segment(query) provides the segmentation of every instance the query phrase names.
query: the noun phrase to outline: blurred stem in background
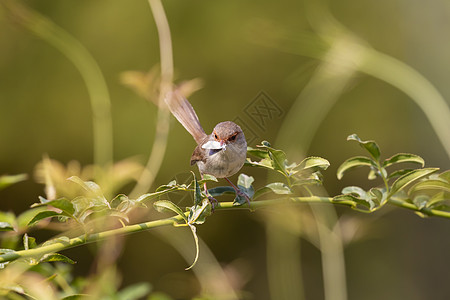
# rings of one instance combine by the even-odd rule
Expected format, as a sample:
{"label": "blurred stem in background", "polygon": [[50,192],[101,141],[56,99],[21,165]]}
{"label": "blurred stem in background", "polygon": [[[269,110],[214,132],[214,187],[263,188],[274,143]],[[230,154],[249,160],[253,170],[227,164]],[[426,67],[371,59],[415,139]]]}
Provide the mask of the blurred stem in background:
{"label": "blurred stem in background", "polygon": [[266,256],[267,262],[267,276],[270,295],[270,299],[288,300],[293,299],[306,299],[305,294],[301,268],[301,242],[300,238],[301,234],[301,226],[298,226],[299,222],[295,222],[295,218],[299,218],[301,211],[297,209],[278,207],[276,215],[269,212],[266,213],[264,218],[266,227],[266,242],[267,252]]}
{"label": "blurred stem in background", "polygon": [[[373,49],[366,43],[355,36],[332,17],[323,1],[306,1],[306,15],[317,36],[299,33],[298,37],[288,35],[269,36],[263,43],[287,52],[315,58],[322,61],[311,79],[292,106],[279,131],[279,135],[276,142],[277,146],[287,149],[288,156],[295,160],[305,155],[321,123],[347,86],[352,83],[354,76],[361,72],[382,80],[405,92],[422,109],[450,158],[450,136],[448,132],[450,125],[450,110],[445,100],[431,83],[418,72],[406,64]],[[319,243],[315,243],[320,248],[322,255],[325,299],[346,299],[345,267],[342,240],[339,228],[339,223],[334,208],[330,207],[319,208],[315,206],[312,210],[316,221]],[[268,266],[269,270],[279,268],[277,264],[273,263]],[[292,284],[290,288],[295,294],[299,288]],[[295,258],[293,251],[290,255]],[[291,130],[297,128],[302,130]],[[294,146],[292,141],[296,141]],[[279,248],[284,246],[279,244]]]}
{"label": "blurred stem in background", "polygon": [[[450,136],[448,132],[450,125],[450,110],[449,105],[433,84],[417,71],[408,65],[390,56],[377,51],[365,42],[357,37],[335,19],[321,1],[306,1],[306,15],[317,36],[299,33],[297,37],[286,34],[269,36],[258,42],[270,47],[286,52],[330,62],[341,74],[335,74],[335,80],[341,80],[345,81],[345,77],[353,73],[360,72],[377,78],[399,89],[409,96],[422,110],[430,123],[448,156],[450,159]],[[300,124],[306,133],[296,139],[303,149],[298,149],[299,152],[305,152],[308,148],[313,137],[322,120],[335,102],[337,98],[322,107],[321,101],[309,98],[308,90],[314,81],[312,80],[299,97],[306,100],[297,99],[290,111],[290,116],[307,109],[310,114],[304,113],[300,116],[306,117]],[[315,91],[319,93],[332,92],[330,87],[322,85],[325,91]],[[284,128],[291,128],[288,122],[283,123]],[[280,32],[272,27],[271,32]],[[337,85],[344,89],[344,85]],[[336,95],[341,94],[337,90]],[[329,76],[334,76],[330,72]],[[344,79],[339,79],[340,75]]]}
{"label": "blurred stem in background", "polygon": [[359,67],[360,71],[389,83],[401,90],[411,98],[421,109],[428,119],[445,150],[450,159],[450,136],[449,132],[450,126],[450,109],[448,104],[439,92],[425,77],[408,65],[394,58],[372,49],[365,49],[365,59]]}
{"label": "blurred stem in background", "polygon": [[160,49],[161,75],[160,87],[158,97],[158,111],[156,123],[156,133],[152,148],[147,164],[134,189],[130,194],[130,197],[136,197],[148,191],[151,187],[160,168],[166,151],[169,128],[169,121],[170,113],[164,103],[164,96],[172,89],[173,79],[173,53],[170,29],[164,9],[160,0],[149,0],[149,4],[151,8],[158,32]]}
{"label": "blurred stem in background", "polygon": [[113,139],[112,128],[111,105],[108,89],[102,73],[98,65],[87,49],[77,40],[50,20],[34,11],[17,1],[10,1],[8,0],[1,3],[13,20],[53,46],[69,59],[79,71],[86,85],[89,94],[91,106],[93,123],[94,155],[94,164],[104,168],[110,166],[113,161]]}

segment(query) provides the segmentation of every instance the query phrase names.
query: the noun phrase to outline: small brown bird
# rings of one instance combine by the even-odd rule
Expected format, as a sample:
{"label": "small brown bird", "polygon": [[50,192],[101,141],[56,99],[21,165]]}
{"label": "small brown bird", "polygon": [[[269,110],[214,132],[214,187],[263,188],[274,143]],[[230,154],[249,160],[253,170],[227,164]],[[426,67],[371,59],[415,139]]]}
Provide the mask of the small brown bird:
{"label": "small brown bird", "polygon": [[[243,131],[238,125],[231,121],[227,121],[219,123],[214,127],[213,131],[209,136],[205,133],[193,108],[187,99],[183,96],[179,90],[175,89],[166,95],[165,101],[174,116],[193,137],[197,144],[190,161],[191,165],[197,164],[201,175],[206,174],[212,175],[218,178],[225,178],[235,190],[237,194],[246,198],[248,204],[250,205],[250,198],[231,182],[227,177],[232,176],[240,170],[246,160],[247,144]],[[206,194],[211,201],[218,202],[208,193],[205,182],[204,188]]]}

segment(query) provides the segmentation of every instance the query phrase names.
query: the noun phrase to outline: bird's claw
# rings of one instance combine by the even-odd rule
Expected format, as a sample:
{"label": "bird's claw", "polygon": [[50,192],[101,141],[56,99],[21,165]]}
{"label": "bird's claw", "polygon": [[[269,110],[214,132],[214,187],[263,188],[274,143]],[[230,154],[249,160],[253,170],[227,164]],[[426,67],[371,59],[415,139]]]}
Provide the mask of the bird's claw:
{"label": "bird's claw", "polygon": [[211,212],[214,212],[215,208],[218,204],[219,203],[217,199],[216,199],[210,195],[207,195],[207,197],[211,205]]}

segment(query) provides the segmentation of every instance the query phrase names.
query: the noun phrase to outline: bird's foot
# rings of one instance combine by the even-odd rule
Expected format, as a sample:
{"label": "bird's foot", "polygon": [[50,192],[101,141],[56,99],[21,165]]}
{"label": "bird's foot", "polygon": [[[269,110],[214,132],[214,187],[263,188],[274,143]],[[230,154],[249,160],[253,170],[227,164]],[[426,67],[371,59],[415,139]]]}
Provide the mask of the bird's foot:
{"label": "bird's foot", "polygon": [[251,199],[250,198],[246,193],[241,190],[236,186],[226,177],[225,178],[228,182],[233,188],[235,191],[237,196],[244,197],[250,209],[250,203]]}

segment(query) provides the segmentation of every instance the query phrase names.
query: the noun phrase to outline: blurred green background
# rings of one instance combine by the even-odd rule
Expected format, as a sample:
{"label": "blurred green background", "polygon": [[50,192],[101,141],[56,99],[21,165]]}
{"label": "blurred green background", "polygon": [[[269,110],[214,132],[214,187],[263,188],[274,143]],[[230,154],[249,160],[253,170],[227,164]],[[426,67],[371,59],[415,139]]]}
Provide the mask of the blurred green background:
{"label": "blurred green background", "polygon": [[[450,168],[449,156],[422,108],[392,82],[372,77],[359,70],[358,61],[367,54],[355,44],[374,49],[408,65],[427,79],[450,104],[450,2],[443,0],[427,1],[333,1],[318,9],[313,1],[172,1],[163,1],[171,29],[176,81],[203,78],[204,88],[189,97],[207,133],[221,120],[239,120],[255,145],[266,139],[279,149],[285,149],[293,160],[300,161],[303,155],[317,155],[328,159],[332,165],[325,173],[325,188],[329,195],[336,195],[346,185],[371,186],[363,171],[350,173],[340,182],[335,177],[337,167],[348,157],[361,154],[361,148],[345,141],[348,134],[357,133],[361,138],[377,140],[385,157],[398,152],[409,152],[423,156],[428,167]],[[28,173],[32,177],[34,167],[45,153],[64,163],[75,159],[86,165],[93,162],[93,140],[91,110],[86,86],[74,65],[59,51],[11,19],[5,9],[0,14],[0,174]],[[347,208],[338,208],[344,246],[348,299],[447,299],[450,294],[450,222],[439,218],[423,219],[408,211],[386,208],[371,215],[356,213]],[[158,35],[147,1],[38,0],[25,2],[28,6],[45,16],[69,33],[88,49],[102,70],[111,95],[115,162],[136,155],[144,163],[150,152],[155,131],[157,107],[146,101],[120,82],[120,73],[130,70],[146,71],[159,62]],[[307,236],[309,208],[303,205],[291,213],[275,210],[260,212],[218,212],[197,230],[238,290],[251,299],[295,299],[300,294],[306,299],[324,299],[321,252]],[[177,299],[188,299],[199,293],[201,276],[183,270],[188,264],[163,236],[178,234],[179,229],[170,228],[158,234],[138,233],[127,237],[118,263],[124,285],[144,280]],[[167,150],[153,188],[166,183],[176,176],[190,172],[189,159],[195,144],[190,135],[172,118]],[[43,187],[30,180],[1,192],[1,210],[24,211],[44,193]],[[78,275],[88,275],[95,256],[94,246],[72,249],[66,253],[78,263],[75,268]],[[264,119],[264,124],[251,113],[262,95],[278,112]],[[270,219],[285,219],[276,230],[289,232],[295,239],[270,240]],[[243,168],[242,172],[253,175],[262,187],[267,180],[267,174]],[[285,262],[271,243],[277,243],[296,260]],[[282,266],[286,265],[284,276],[277,279],[273,265]],[[414,73],[408,73],[398,81],[415,84]],[[441,134],[450,136],[450,128],[441,128]],[[426,98],[424,104],[433,107],[434,99]],[[193,247],[190,239],[185,248]],[[129,186],[121,192],[129,193]]]}

